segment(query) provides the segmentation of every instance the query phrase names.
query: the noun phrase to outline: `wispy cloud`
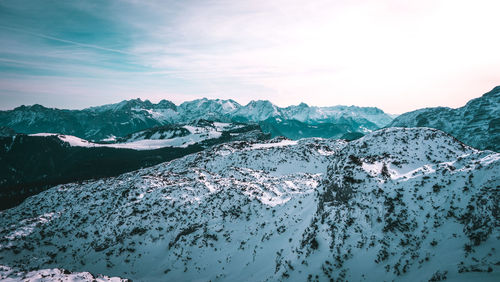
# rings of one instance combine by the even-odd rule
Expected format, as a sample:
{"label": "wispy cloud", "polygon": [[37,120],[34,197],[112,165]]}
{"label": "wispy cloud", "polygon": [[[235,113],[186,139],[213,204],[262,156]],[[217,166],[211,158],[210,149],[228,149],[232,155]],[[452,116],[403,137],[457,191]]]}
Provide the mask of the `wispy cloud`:
{"label": "wispy cloud", "polygon": [[22,29],[5,26],[0,25],[0,28],[5,29],[16,32],[18,32],[47,39],[56,41],[73,45],[81,47],[95,49],[103,51],[111,52],[129,55],[134,55],[134,54],[120,50],[102,47],[100,46],[89,44],[81,43],[70,40],[63,39],[52,36],[47,35],[28,31]]}

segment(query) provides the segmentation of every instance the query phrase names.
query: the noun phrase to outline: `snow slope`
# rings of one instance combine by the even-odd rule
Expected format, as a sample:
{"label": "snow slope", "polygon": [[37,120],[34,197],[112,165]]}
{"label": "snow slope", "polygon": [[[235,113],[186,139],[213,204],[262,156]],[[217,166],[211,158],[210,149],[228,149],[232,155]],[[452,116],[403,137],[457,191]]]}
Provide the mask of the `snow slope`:
{"label": "snow slope", "polygon": [[324,281],[329,279],[355,281],[380,281],[384,280],[425,281],[446,277],[454,281],[498,281],[500,274],[498,247],[500,234],[498,217],[500,154],[489,151],[478,151],[439,131],[427,128],[409,129],[395,128],[377,131],[350,143],[324,139],[303,139],[296,142],[284,139],[255,142],[239,141],[222,145],[166,163],[111,178],[56,186],[27,200],[20,206],[0,213],[0,264],[21,269],[43,269],[62,268],[78,272],[87,271],[142,281]]}
{"label": "snow slope", "polygon": [[[378,131],[348,144],[336,157],[329,168],[321,193],[317,210],[311,224],[304,233],[303,243],[310,246],[315,245],[317,249],[303,254],[301,258],[313,265],[313,272],[322,272],[327,278],[344,279],[351,281],[378,281],[395,279],[406,281],[437,281],[446,277],[452,281],[497,281],[500,277],[499,256],[498,249],[500,234],[498,210],[500,196],[500,154],[489,151],[483,152],[464,145],[441,131],[424,128],[405,129],[393,128]],[[301,265],[289,274],[294,278],[297,271],[312,270]]]}

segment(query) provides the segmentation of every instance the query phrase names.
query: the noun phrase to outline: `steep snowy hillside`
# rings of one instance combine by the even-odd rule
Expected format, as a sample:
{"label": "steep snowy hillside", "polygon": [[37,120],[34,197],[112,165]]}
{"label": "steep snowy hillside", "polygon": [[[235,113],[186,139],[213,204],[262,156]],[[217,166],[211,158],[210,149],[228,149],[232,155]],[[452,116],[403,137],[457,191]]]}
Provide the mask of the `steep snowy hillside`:
{"label": "steep snowy hillside", "polygon": [[295,238],[307,226],[314,211],[315,191],[333,154],[346,144],[342,141],[332,141],[319,139],[295,141],[276,139],[269,143],[238,142],[219,146],[210,151],[205,151],[150,168],[99,181],[58,186],[28,199],[20,207],[0,212],[0,263],[13,267],[44,268],[62,267],[72,271],[88,271],[147,281],[190,280],[198,278],[232,280],[253,274],[256,280],[273,275],[275,266],[267,260],[275,255],[276,247],[285,248],[291,244],[288,238]]}
{"label": "steep snowy hillside", "polygon": [[373,281],[400,279],[406,281],[438,281],[447,278],[453,281],[496,281],[500,276],[500,255],[497,250],[500,237],[498,210],[500,198],[500,154],[489,151],[481,152],[466,146],[440,131],[425,128],[411,129],[393,128],[379,131],[350,143],[339,153],[329,167],[325,181],[322,186],[317,209],[311,224],[303,234],[302,243],[310,248],[299,256],[303,262],[292,271],[285,269],[293,277],[307,271],[322,272],[323,277],[356,281],[362,280]]}
{"label": "steep snowy hillside", "polygon": [[[272,118],[293,122],[299,122],[305,125],[300,130],[307,131],[309,127],[321,124],[329,124],[342,128],[347,122],[360,133],[377,129],[389,123],[393,119],[381,110],[374,108],[347,107],[343,106],[329,107],[310,107],[305,104],[284,108],[280,108],[267,101],[253,101],[243,106],[232,100],[210,100],[205,98],[182,103],[179,107],[165,99],[156,104],[138,99],[81,110],[63,110],[46,108],[40,105],[22,106],[10,111],[0,111],[0,126],[7,126],[18,132],[28,134],[50,132],[76,136],[83,139],[94,141],[102,141],[111,140],[116,137],[123,137],[132,133],[154,127],[166,125],[185,124],[201,119],[223,122],[234,122],[257,123]],[[351,133],[347,131],[342,133]]]}
{"label": "steep snowy hillside", "polygon": [[476,148],[493,150],[500,153],[500,86],[498,86],[481,97],[471,100],[465,106],[455,109],[439,107],[422,109],[401,115],[388,125],[388,127],[415,127],[419,126],[435,128],[449,133],[465,143]]}
{"label": "steep snowy hillside", "polygon": [[413,281],[448,279],[455,281],[498,281],[500,274],[498,247],[500,234],[498,217],[500,154],[489,151],[481,152],[466,146],[440,131],[425,128],[413,129],[396,128],[378,131],[350,143],[321,139],[307,139],[296,141],[276,139],[266,142],[234,142],[153,167],[98,181],[60,185],[28,199],[21,206],[0,212],[0,264],[21,269],[41,269],[62,268],[77,272],[87,271],[142,281],[189,281],[193,280],[244,281],[324,281],[329,279],[356,281],[406,280]]}

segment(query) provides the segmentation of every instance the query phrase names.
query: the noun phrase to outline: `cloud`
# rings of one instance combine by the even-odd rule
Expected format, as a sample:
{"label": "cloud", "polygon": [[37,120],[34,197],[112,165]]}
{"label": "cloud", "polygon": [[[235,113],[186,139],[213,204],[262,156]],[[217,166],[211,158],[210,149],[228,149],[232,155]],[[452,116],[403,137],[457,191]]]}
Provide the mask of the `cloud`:
{"label": "cloud", "polygon": [[271,100],[296,103],[306,97],[321,105],[338,103],[370,105],[376,105],[393,112],[400,112],[421,107],[439,105],[460,106],[467,100],[493,87],[496,82],[488,77],[499,76],[500,57],[496,51],[500,44],[498,39],[491,36],[495,31],[495,12],[499,6],[496,1],[481,1],[473,3],[462,1],[422,1],[418,3],[407,1],[358,1],[351,2],[333,1],[249,1],[211,1],[204,5],[189,5],[177,19],[175,28],[154,29],[155,44],[145,41],[134,46],[138,50],[148,50],[152,55],[144,59],[155,68],[172,68],[193,79],[229,77],[269,91]]}
{"label": "cloud", "polygon": [[[40,8],[29,5],[15,5],[10,1],[4,10],[16,14],[0,22],[1,26],[13,26],[24,34],[1,33],[0,46],[0,73],[17,74],[22,81],[22,68],[31,78],[35,69],[48,71],[55,82],[62,78],[72,79],[87,92],[106,92],[107,99],[119,100],[134,93],[143,98],[164,96],[175,101],[204,97],[232,98],[244,104],[252,99],[266,99],[283,106],[303,101],[315,105],[355,104],[363,106],[377,106],[389,112],[398,113],[422,107],[439,105],[456,107],[492,88],[500,75],[500,39],[496,36],[496,12],[500,7],[497,1],[478,0],[474,2],[442,0],[406,1],[387,0],[381,1],[305,1],[289,0],[265,1],[261,0],[245,1],[210,0],[206,1],[146,1],[125,0],[105,3],[89,1],[74,3],[63,1],[57,2],[48,15],[39,16]],[[38,27],[28,20],[18,20],[27,16],[41,17],[38,22],[46,23]],[[99,78],[99,84],[79,84],[78,79]],[[61,86],[61,91],[79,93],[76,89]],[[57,83],[52,83],[51,92],[58,92]],[[21,47],[15,52],[5,50],[13,46]]]}
{"label": "cloud", "polygon": [[29,35],[36,36],[42,38],[56,41],[73,45],[80,47],[95,49],[103,51],[111,52],[129,55],[134,55],[134,54],[120,50],[102,47],[100,46],[90,44],[86,44],[77,42],[70,40],[63,39],[43,34],[28,31],[16,28],[14,28],[6,26],[1,26],[0,24],[0,28],[10,30],[10,31],[23,33]]}

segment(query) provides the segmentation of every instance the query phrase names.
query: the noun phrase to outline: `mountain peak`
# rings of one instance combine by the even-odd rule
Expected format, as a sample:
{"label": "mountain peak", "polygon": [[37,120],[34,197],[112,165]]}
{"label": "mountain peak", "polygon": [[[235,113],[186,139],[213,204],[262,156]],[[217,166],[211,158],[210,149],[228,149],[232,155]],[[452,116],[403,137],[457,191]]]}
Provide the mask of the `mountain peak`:
{"label": "mountain peak", "polygon": [[98,111],[99,112],[110,111],[117,112],[115,111],[126,110],[130,110],[134,108],[144,108],[149,109],[153,108],[153,104],[147,99],[143,101],[141,98],[136,98],[134,99],[124,100],[120,102],[112,104],[106,104],[106,105],[87,108],[86,110]]}
{"label": "mountain peak", "polygon": [[251,100],[246,106],[256,107],[257,106],[264,106],[269,107],[269,106],[273,107],[277,107],[269,101],[267,100]]}
{"label": "mountain peak", "polygon": [[165,109],[171,109],[175,110],[177,107],[174,103],[168,100],[164,99],[163,99],[157,104],[158,108]]}
{"label": "mountain peak", "polygon": [[13,110],[24,110],[39,111],[44,110],[49,108],[43,106],[43,105],[38,104],[34,104],[32,105],[22,105],[18,107],[17,107]]}
{"label": "mountain peak", "polygon": [[214,116],[224,115],[233,111],[241,107],[238,103],[232,100],[214,99],[203,98],[201,99],[195,99],[197,100],[183,102],[179,107],[185,112],[193,114],[193,113],[197,115],[195,118],[201,117],[206,118],[210,116],[205,116],[206,114]]}

